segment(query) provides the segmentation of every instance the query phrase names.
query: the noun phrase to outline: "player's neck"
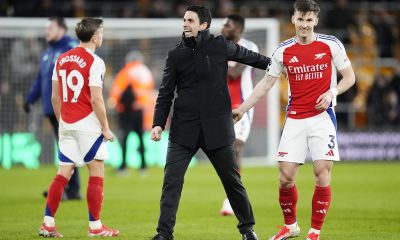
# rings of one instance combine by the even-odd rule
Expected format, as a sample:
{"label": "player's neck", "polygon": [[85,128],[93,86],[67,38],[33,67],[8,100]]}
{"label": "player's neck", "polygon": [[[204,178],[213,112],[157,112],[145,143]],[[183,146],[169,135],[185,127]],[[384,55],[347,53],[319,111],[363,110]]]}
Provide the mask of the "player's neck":
{"label": "player's neck", "polygon": [[95,52],[96,48],[95,44],[94,44],[90,42],[81,42],[79,46],[85,48],[89,49],[94,52]]}
{"label": "player's neck", "polygon": [[312,43],[314,41],[315,37],[315,33],[313,32],[312,34],[306,37],[302,37],[297,35],[296,37],[296,41],[300,44],[302,45],[306,45]]}

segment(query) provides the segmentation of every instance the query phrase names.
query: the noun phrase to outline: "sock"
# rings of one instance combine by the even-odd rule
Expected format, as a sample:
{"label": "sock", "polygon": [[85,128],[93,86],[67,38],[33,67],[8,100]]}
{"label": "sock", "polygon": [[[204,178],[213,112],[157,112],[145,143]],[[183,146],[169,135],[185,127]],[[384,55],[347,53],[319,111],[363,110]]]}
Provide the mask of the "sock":
{"label": "sock", "polygon": [[330,206],[331,200],[331,191],[330,186],[325,187],[321,187],[317,186],[316,185],[312,201],[312,212],[311,227],[317,230],[321,230],[325,217]]}
{"label": "sock", "polygon": [[47,201],[46,202],[45,216],[44,223],[46,220],[49,224],[51,223],[51,219],[45,217],[47,216],[53,218],[53,225],[54,223],[54,217],[61,201],[64,189],[68,182],[68,179],[61,175],[56,175],[51,184],[48,191]]}
{"label": "sock", "polygon": [[307,233],[309,234],[314,233],[319,235],[320,234],[320,230],[314,229],[315,228],[310,228],[309,232]]}
{"label": "sock", "polygon": [[104,178],[100,177],[91,176],[89,179],[87,191],[87,201],[89,213],[89,221],[91,222],[95,222],[99,220],[100,220],[100,215],[103,198],[103,179]]}
{"label": "sock", "polygon": [[100,220],[96,220],[98,221],[89,221],[89,225],[90,229],[98,229],[102,228],[102,224]]}
{"label": "sock", "polygon": [[296,223],[296,207],[298,196],[297,189],[295,185],[293,187],[288,189],[280,188],[279,191],[279,201],[282,211],[284,218],[285,225],[290,225]]}
{"label": "sock", "polygon": [[55,227],[55,221],[53,217],[48,216],[44,216],[44,218],[43,222],[46,226],[51,227]]}

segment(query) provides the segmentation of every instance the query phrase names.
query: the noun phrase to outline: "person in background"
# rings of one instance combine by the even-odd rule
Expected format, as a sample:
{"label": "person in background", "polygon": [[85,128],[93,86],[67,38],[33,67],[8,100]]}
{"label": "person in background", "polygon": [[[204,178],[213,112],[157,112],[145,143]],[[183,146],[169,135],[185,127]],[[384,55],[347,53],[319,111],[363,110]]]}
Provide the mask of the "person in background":
{"label": "person in background", "polygon": [[[254,71],[253,67],[232,61],[228,61],[228,85],[230,94],[232,109],[236,108],[249,96],[253,89],[253,83]],[[253,42],[242,37],[245,26],[245,19],[241,16],[233,13],[225,18],[223,25],[222,33],[227,40],[229,40],[254,52],[259,52],[257,45]],[[237,163],[240,171],[241,171],[241,157],[243,148],[249,136],[253,117],[253,107],[246,114],[239,122],[234,125],[235,135],[235,140],[234,145]],[[235,215],[227,197],[224,199],[220,214],[224,216]]]}
{"label": "person in background", "polygon": [[[43,112],[44,116],[48,119],[51,124],[56,139],[58,140],[58,132],[59,126],[51,102],[52,85],[51,82],[52,73],[56,59],[63,53],[77,46],[79,42],[66,34],[68,29],[64,18],[60,17],[50,17],[47,22],[45,34],[46,41],[48,45],[47,49],[42,53],[40,61],[40,67],[37,76],[26,97],[23,108],[26,113],[30,113],[31,109],[30,106],[41,99]],[[68,200],[81,199],[80,190],[79,172],[77,168],[64,191],[63,199]],[[47,197],[47,191],[43,192],[44,197]]]}
{"label": "person in background", "polygon": [[123,154],[122,163],[118,171],[121,173],[125,173],[127,169],[127,142],[130,131],[134,131],[138,135],[139,141],[139,151],[141,158],[140,170],[142,171],[146,170],[145,148],[143,137],[143,123],[145,107],[152,103],[151,97],[154,86],[154,82],[152,74],[148,67],[144,63],[143,55],[138,51],[130,51],[125,58],[125,65],[116,76],[110,91],[110,97],[109,99],[110,105],[115,107],[118,113],[120,132],[121,130],[121,142]]}

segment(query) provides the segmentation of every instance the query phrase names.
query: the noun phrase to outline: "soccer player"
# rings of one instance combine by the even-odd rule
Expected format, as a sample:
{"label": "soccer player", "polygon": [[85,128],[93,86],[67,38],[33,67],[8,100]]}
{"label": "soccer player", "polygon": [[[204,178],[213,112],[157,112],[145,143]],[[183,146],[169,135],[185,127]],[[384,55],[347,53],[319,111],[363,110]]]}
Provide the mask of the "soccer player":
{"label": "soccer player", "polygon": [[[238,108],[233,111],[234,120],[238,121],[260,98],[264,96],[274,84],[285,68],[290,89],[286,120],[280,142],[277,158],[279,163],[280,177],[279,202],[282,210],[285,224],[279,232],[270,239],[279,240],[298,236],[300,232],[296,217],[296,205],[298,196],[295,183],[299,166],[304,164],[307,149],[310,149],[314,167],[315,190],[312,200],[312,208],[311,227],[307,235],[307,240],[318,240],[323,223],[331,202],[331,193],[330,184],[333,161],[339,161],[339,154],[336,133],[336,120],[333,108],[336,102],[336,96],[345,92],[355,83],[355,75],[343,45],[336,37],[315,33],[314,28],[318,22],[319,5],[314,0],[297,0],[294,4],[294,12],[292,19],[296,32],[296,36],[280,44],[273,53],[271,63],[264,78],[258,83],[249,98]],[[336,81],[336,69],[344,76],[337,85]]]}
{"label": "soccer player", "polygon": [[[237,108],[250,94],[253,88],[253,67],[229,60],[228,65],[228,85],[231,99],[232,109]],[[223,24],[222,34],[229,40],[234,42],[254,52],[259,52],[258,48],[256,44],[242,37],[245,25],[245,20],[241,15],[233,14],[226,17]],[[253,109],[250,109],[242,119],[238,123],[234,125],[235,137],[234,145],[237,163],[240,171],[241,165],[241,156],[242,150],[250,132],[253,116]],[[219,213],[224,216],[235,215],[228,199],[226,198]]]}
{"label": "soccer player", "polygon": [[43,223],[39,230],[39,235],[45,237],[63,237],[56,231],[54,218],[62,196],[62,193],[72,174],[75,167],[80,167],[86,164],[89,171],[89,178],[87,192],[87,202],[89,213],[89,236],[117,236],[119,231],[108,228],[100,221],[100,214],[103,198],[104,159],[108,156],[105,141],[113,141],[114,136],[109,127],[102,95],[102,89],[105,67],[104,61],[93,52],[102,45],[103,31],[103,20],[94,18],[84,18],[76,26],[75,31],[80,42],[79,46],[61,55],[57,60],[54,68],[52,80],[52,102],[55,114],[59,123],[59,170],[49,188]]}
{"label": "soccer player", "polygon": [[[78,42],[74,39],[66,34],[67,32],[67,26],[64,18],[60,17],[50,17],[46,25],[45,38],[49,46],[42,54],[40,62],[40,67],[35,81],[28,93],[25,100],[24,106],[24,111],[29,114],[30,110],[30,105],[34,103],[41,98],[43,113],[49,120],[57,140],[58,140],[58,124],[51,102],[51,85],[52,87],[51,81],[54,64],[59,55],[77,46]],[[78,169],[76,169],[64,191],[63,198],[65,200],[81,200],[79,173]],[[48,192],[44,190],[43,195],[47,197]]]}

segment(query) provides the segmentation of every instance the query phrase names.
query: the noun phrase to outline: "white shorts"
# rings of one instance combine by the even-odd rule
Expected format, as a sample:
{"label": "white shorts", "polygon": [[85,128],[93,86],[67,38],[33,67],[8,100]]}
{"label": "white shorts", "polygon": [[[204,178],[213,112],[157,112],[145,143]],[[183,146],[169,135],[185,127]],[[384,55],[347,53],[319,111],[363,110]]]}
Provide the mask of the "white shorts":
{"label": "white shorts", "polygon": [[336,128],[336,117],[332,109],[330,107],[328,110],[318,115],[309,118],[301,119],[297,119],[287,118],[284,127],[278,151],[277,161],[292,162],[302,164],[305,162],[307,151],[309,148],[313,162],[314,160],[325,160],[340,161],[337,141]]}
{"label": "white shorts", "polygon": [[246,142],[249,136],[251,128],[251,123],[250,116],[247,111],[247,113],[245,113],[239,122],[238,122],[234,125],[235,135],[236,139],[238,139],[244,142]]}
{"label": "white shorts", "polygon": [[101,133],[82,132],[80,131],[69,130],[67,131],[60,131],[59,134],[59,153],[58,151],[59,163],[61,165],[74,165],[78,167],[84,166],[90,162],[94,159],[99,160],[104,160],[108,158],[108,154],[105,142],[103,141],[103,137]]}

